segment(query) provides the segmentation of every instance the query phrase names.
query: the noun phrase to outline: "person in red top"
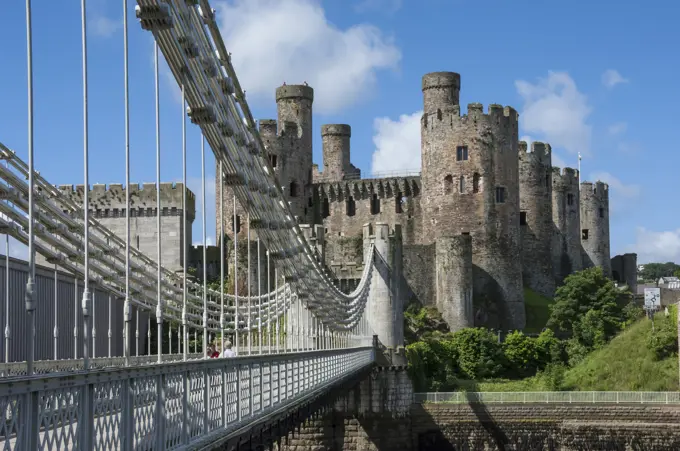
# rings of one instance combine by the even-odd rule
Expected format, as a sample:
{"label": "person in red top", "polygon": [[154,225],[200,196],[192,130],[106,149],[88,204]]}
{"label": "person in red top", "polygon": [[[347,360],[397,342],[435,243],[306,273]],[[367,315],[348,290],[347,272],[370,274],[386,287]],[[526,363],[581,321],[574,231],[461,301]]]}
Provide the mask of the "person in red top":
{"label": "person in red top", "polygon": [[219,357],[220,354],[216,349],[213,343],[208,346],[207,353],[208,357],[211,358],[215,358]]}

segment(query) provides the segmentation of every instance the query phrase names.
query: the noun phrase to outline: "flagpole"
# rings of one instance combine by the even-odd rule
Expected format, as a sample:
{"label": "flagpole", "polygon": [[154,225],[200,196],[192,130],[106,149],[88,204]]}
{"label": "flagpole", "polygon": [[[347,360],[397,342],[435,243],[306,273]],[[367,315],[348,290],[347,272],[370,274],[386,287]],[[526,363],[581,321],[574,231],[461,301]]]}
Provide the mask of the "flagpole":
{"label": "flagpole", "polygon": [[581,160],[582,158],[580,152],[578,152],[578,181],[580,186],[581,167]]}

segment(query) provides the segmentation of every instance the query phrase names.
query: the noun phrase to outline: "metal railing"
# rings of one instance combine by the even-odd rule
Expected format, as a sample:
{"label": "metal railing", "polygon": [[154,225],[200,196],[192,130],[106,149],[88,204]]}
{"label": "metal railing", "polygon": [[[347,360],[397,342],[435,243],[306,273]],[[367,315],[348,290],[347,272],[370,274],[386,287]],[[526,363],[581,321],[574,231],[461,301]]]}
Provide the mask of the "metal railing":
{"label": "metal railing", "polygon": [[0,383],[0,409],[3,419],[0,423],[0,448],[5,450],[122,449],[186,449],[225,437],[248,424],[322,393],[332,384],[363,370],[373,363],[375,356],[372,346],[344,349],[206,360],[139,367],[42,376],[10,378]]}
{"label": "metal railing", "polygon": [[638,404],[680,404],[680,392],[651,392],[607,391],[571,391],[567,392],[446,392],[414,393],[414,403],[447,403],[458,404],[471,403],[494,404],[512,403],[531,404],[545,403],[550,404],[576,403],[603,404],[633,403]]}
{"label": "metal railing", "polygon": [[345,174],[344,179],[347,180],[372,179],[386,178],[405,177],[418,177],[422,174],[420,169],[405,169],[403,170],[383,171],[373,172],[369,174],[365,174],[363,175],[359,173],[349,174]]}

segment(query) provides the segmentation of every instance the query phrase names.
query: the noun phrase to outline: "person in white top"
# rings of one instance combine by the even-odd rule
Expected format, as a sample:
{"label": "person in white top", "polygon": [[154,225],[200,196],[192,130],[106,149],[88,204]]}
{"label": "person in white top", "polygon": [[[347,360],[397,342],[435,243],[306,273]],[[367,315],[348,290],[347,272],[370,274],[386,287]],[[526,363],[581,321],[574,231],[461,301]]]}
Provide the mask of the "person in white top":
{"label": "person in white top", "polygon": [[232,345],[230,341],[226,341],[225,344],[225,348],[222,353],[220,357],[227,358],[236,357],[236,353],[232,349]]}

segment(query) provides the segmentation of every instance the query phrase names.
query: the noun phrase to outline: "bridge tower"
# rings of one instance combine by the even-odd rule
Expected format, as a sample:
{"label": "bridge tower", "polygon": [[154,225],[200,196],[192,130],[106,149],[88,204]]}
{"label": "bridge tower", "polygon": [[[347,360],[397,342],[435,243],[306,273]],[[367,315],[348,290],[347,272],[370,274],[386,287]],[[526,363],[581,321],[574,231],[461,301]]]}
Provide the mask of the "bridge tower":
{"label": "bridge tower", "polygon": [[547,297],[553,297],[555,288],[552,266],[552,242],[554,231],[552,215],[552,172],[551,149],[550,145],[539,142],[533,142],[531,146],[531,152],[527,152],[527,143],[522,140],[519,144],[519,174],[520,212],[521,258],[524,286],[529,288]]}
{"label": "bridge tower", "polygon": [[468,105],[468,114],[461,116],[459,103],[460,75],[452,72],[437,72],[424,75],[422,81],[424,108],[421,124],[422,191],[427,194],[422,198],[424,244],[432,243],[439,237],[470,233],[472,238],[474,303],[478,322],[508,329],[524,328],[525,320],[521,268],[518,263],[520,256],[518,159],[517,154],[518,114],[513,108],[494,105],[488,106],[488,114],[484,114],[482,104],[474,103]]}
{"label": "bridge tower", "polygon": [[580,188],[581,240],[583,250],[584,268],[595,266],[601,267],[605,276],[612,277],[611,265],[609,225],[609,194],[608,185],[599,181],[594,183],[588,182],[581,183]]}
{"label": "bridge tower", "polygon": [[[374,265],[369,296],[366,309],[368,321],[373,331],[378,337],[380,344],[386,348],[386,355],[395,366],[405,362],[405,357],[403,351],[404,344],[403,313],[403,301],[404,291],[402,285],[402,232],[400,224],[396,224],[391,230],[388,224],[379,222],[374,224],[363,224],[364,264],[370,264]],[[368,251],[373,243],[376,253],[372,256],[368,255]]]}

